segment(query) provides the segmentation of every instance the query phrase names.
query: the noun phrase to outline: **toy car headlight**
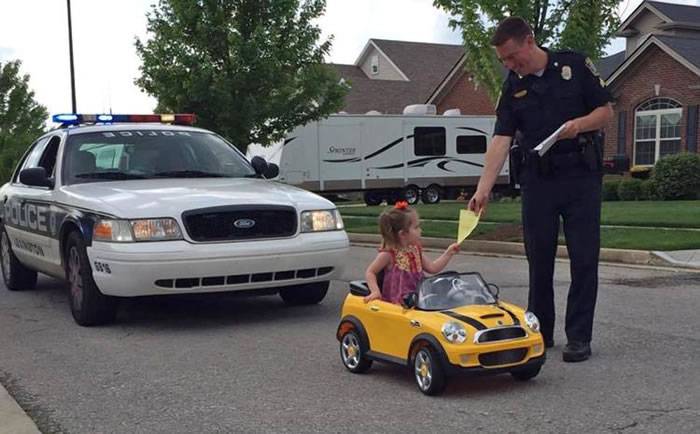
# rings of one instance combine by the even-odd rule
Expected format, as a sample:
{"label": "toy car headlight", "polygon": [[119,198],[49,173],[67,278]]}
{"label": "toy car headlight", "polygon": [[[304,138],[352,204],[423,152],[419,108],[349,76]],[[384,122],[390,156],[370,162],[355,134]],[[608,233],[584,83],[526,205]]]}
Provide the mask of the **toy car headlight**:
{"label": "toy car headlight", "polygon": [[182,239],[182,234],[178,224],[174,219],[168,218],[161,219],[119,220],[105,219],[97,221],[93,229],[93,239],[97,241],[118,242],[149,241],[161,241]]}
{"label": "toy car headlight", "polygon": [[467,332],[462,325],[456,322],[448,322],[443,325],[441,330],[443,335],[449,342],[454,343],[462,343],[466,340],[467,336]]}
{"label": "toy car headlight", "polygon": [[528,327],[533,331],[535,332],[539,332],[540,330],[540,324],[538,319],[535,314],[529,311],[528,310],[525,314],[525,322]]}
{"label": "toy car headlight", "polygon": [[342,219],[338,210],[334,209],[335,210],[323,210],[305,211],[301,213],[301,232],[312,232],[323,231],[342,230],[344,226]]}

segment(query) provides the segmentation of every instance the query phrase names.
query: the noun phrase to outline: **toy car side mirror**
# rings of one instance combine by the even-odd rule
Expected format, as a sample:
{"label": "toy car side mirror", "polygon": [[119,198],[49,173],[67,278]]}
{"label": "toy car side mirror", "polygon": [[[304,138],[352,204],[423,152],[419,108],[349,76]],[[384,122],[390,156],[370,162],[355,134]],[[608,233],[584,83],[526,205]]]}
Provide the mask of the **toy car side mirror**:
{"label": "toy car side mirror", "polygon": [[487,286],[488,288],[490,293],[497,299],[499,298],[500,290],[500,289],[497,285],[492,283],[488,283]]}
{"label": "toy car side mirror", "polygon": [[350,292],[352,295],[365,297],[370,294],[370,290],[365,280],[350,281]]}
{"label": "toy car side mirror", "polygon": [[405,295],[402,301],[403,306],[409,309],[415,308],[415,307],[417,303],[417,294],[416,292],[412,292],[406,295]]}
{"label": "toy car side mirror", "polygon": [[34,186],[54,188],[54,184],[53,180],[47,176],[46,170],[42,167],[35,167],[33,168],[29,168],[23,169],[20,173],[19,179],[22,184],[29,186]]}

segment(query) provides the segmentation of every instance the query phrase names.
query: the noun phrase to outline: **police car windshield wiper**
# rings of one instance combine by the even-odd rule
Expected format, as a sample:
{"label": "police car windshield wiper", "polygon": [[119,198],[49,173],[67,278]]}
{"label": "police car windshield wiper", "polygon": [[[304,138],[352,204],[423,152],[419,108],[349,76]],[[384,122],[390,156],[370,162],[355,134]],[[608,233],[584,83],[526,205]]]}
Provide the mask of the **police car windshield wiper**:
{"label": "police car windshield wiper", "polygon": [[142,175],[131,174],[123,172],[117,171],[111,171],[109,172],[100,172],[82,173],[74,175],[77,178],[104,179],[115,180],[145,179],[146,177]]}
{"label": "police car windshield wiper", "polygon": [[153,175],[155,177],[163,177],[186,178],[200,178],[217,177],[215,178],[223,177],[227,177],[226,174],[206,172],[202,171],[194,170],[182,170],[178,171],[170,171],[158,172]]}

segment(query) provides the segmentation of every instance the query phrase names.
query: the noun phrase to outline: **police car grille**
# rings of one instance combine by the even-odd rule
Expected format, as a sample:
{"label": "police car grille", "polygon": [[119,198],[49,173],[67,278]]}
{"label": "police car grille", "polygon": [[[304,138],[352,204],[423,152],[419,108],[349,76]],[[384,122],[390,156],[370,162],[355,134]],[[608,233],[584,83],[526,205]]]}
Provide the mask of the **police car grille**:
{"label": "police car grille", "polygon": [[501,328],[497,328],[485,330],[479,334],[477,341],[479,343],[483,343],[506,340],[522,338],[526,336],[525,330],[521,327],[505,327]]}
{"label": "police car grille", "polygon": [[482,366],[494,366],[511,364],[519,362],[523,360],[527,354],[528,350],[527,348],[518,348],[520,349],[515,349],[500,351],[485,353],[479,355],[479,361]]}
{"label": "police car grille", "polygon": [[294,235],[297,230],[297,216],[296,211],[293,207],[279,206],[231,206],[193,210],[183,213],[183,220],[188,234],[195,242],[215,242],[220,241],[288,237]]}

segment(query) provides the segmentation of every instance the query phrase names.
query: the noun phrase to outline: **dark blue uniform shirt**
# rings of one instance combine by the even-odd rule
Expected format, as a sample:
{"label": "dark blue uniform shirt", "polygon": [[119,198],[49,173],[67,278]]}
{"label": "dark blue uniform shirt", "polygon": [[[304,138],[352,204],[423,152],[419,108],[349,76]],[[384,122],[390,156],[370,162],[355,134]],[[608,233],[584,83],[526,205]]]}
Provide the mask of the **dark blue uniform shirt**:
{"label": "dark blue uniform shirt", "polygon": [[[548,54],[548,61],[542,76],[532,75],[521,77],[511,70],[503,85],[501,95],[496,108],[497,118],[494,134],[514,137],[517,131],[520,145],[526,148],[532,148],[550,135],[565,122],[575,118],[587,115],[595,109],[613,100],[605,87],[592,62],[583,55],[569,51],[555,52],[546,50]],[[553,154],[577,151],[576,139],[560,140],[551,150]]]}

